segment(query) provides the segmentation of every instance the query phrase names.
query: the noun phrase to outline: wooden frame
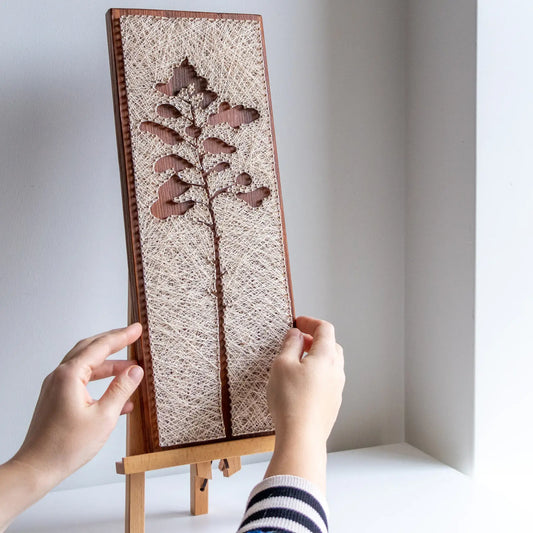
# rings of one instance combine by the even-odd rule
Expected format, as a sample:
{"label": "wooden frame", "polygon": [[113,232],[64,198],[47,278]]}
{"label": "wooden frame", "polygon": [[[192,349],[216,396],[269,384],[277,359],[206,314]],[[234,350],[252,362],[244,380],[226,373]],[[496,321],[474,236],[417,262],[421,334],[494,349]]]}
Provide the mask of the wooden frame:
{"label": "wooden frame", "polygon": [[[141,427],[146,449],[151,452],[169,448],[160,444],[159,439],[154,390],[150,384],[153,383],[153,372],[148,333],[148,319],[146,309],[146,296],[141,252],[137,201],[136,203],[131,137],[123,58],[122,44],[120,34],[120,17],[124,15],[144,15],[166,17],[178,16],[187,17],[250,20],[259,22],[263,47],[263,54],[274,156],[274,169],[277,182],[283,243],[287,281],[292,317],[295,316],[288,251],[275,138],[262,20],[258,15],[187,12],[134,9],[110,9],[106,16],[110,57],[110,63],[114,101],[115,119],[123,202],[129,270],[129,285],[131,289],[131,319],[141,323],[143,327],[143,334],[136,344],[137,361],[143,366],[146,378],[141,385],[140,396],[140,406],[142,413]],[[221,363],[222,403],[225,427],[229,429],[224,437],[209,442],[218,442],[242,438],[231,433],[229,402],[223,400],[227,393],[227,371],[222,360],[227,356],[221,354]],[[263,432],[247,435],[251,437],[273,434],[272,432]],[[201,441],[188,444],[186,446],[205,443]]]}

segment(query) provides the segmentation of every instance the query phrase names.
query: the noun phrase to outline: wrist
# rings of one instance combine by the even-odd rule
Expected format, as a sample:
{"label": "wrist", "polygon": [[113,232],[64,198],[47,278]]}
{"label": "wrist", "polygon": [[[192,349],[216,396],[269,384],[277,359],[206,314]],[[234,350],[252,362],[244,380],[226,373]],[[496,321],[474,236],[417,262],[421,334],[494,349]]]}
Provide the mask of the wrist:
{"label": "wrist", "polygon": [[326,448],[327,438],[322,432],[318,430],[315,424],[296,421],[289,421],[281,425],[281,423],[277,424],[275,429],[276,439],[276,448],[283,449],[284,453],[288,453],[292,452],[310,454],[315,457],[318,455],[326,454]]}
{"label": "wrist", "polygon": [[326,472],[327,454],[326,443],[324,439],[317,438],[313,432],[301,432],[289,431],[276,434],[276,442],[274,452],[270,463],[266,472],[265,477],[270,477],[276,475],[291,475],[303,478],[313,483],[325,492],[326,486]]}
{"label": "wrist", "polygon": [[2,496],[0,499],[0,532],[5,530],[14,518],[24,510],[44,496],[51,489],[50,484],[45,474],[23,460],[18,460],[16,456],[0,466],[0,493]]}
{"label": "wrist", "polygon": [[29,496],[35,496],[39,498],[50,490],[56,485],[55,480],[52,480],[50,473],[45,470],[34,465],[33,462],[24,457],[19,458],[17,454],[4,465],[9,473],[17,478],[24,487]]}
{"label": "wrist", "polygon": [[69,459],[71,454],[62,446],[60,442],[44,443],[34,442],[24,442],[20,449],[9,462],[17,467],[31,483],[33,489],[37,492],[48,492],[66,478],[74,470],[69,467]]}
{"label": "wrist", "polygon": [[300,432],[292,431],[290,432],[276,432],[275,452],[281,454],[296,455],[300,455],[310,460],[325,457],[327,452],[326,442],[324,439],[317,437],[316,433],[312,432]]}

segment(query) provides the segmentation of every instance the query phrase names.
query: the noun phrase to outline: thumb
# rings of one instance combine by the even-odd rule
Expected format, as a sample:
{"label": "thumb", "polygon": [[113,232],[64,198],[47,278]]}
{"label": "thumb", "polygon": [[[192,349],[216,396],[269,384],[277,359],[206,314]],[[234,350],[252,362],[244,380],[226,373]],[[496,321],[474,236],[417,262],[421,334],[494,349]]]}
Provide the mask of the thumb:
{"label": "thumb", "polygon": [[288,330],[286,335],[279,355],[277,356],[280,358],[284,358],[299,361],[303,355],[304,345],[304,338],[302,332],[296,328],[292,328]]}
{"label": "thumb", "polygon": [[102,408],[106,409],[114,413],[118,418],[125,404],[141,382],[144,373],[142,368],[138,365],[133,365],[113,379],[109,386],[98,402]]}

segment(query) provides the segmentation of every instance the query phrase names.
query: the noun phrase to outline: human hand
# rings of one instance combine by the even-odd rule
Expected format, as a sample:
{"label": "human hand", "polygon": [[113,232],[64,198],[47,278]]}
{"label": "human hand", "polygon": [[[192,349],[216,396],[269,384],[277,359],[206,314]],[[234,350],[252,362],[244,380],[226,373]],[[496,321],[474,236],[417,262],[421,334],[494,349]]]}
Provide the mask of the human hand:
{"label": "human hand", "polygon": [[342,400],[342,392],[345,380],[343,365],[343,348],[336,342],[333,324],[308,317],[299,317],[296,321],[297,328],[290,329],[285,338],[281,353],[273,360],[267,392],[269,409],[274,422],[277,434],[291,433],[325,443],[335,422]]}
{"label": "human hand", "polygon": [[[116,424],[120,415],[132,411],[133,405],[129,398],[142,380],[144,370],[133,361],[119,360],[105,360],[108,356],[119,351],[136,340],[141,335],[142,327],[138,322],[127,327],[99,334],[78,342],[53,372],[45,378],[28,432],[21,448],[12,459],[0,467],[0,532],[22,510],[36,501],[62,480],[93,458],[105,443]],[[116,376],[99,400],[92,399],[87,389],[88,382],[112,376]]]}
{"label": "human hand", "polygon": [[297,328],[293,328],[287,333],[281,352],[273,361],[267,392],[269,408],[276,430],[276,445],[274,455],[267,471],[266,477],[279,474],[290,474],[305,477],[325,489],[326,442],[336,419],[342,400],[342,392],[345,380],[343,350],[336,342],[333,324],[309,317],[299,317],[296,321]]}

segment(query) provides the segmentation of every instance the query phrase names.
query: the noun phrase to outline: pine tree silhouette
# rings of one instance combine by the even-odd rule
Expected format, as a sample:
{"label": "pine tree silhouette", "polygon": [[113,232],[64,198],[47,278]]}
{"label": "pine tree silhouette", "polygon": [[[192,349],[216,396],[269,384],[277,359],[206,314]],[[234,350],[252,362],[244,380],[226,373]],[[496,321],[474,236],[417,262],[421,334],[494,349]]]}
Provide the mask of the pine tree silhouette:
{"label": "pine tree silhouette", "polygon": [[[223,274],[220,263],[220,242],[213,202],[216,197],[223,194],[232,195],[254,208],[259,208],[265,198],[270,195],[270,189],[264,186],[253,189],[253,177],[242,169],[235,171],[226,159],[238,149],[215,136],[208,136],[214,126],[225,123],[236,131],[260,118],[257,110],[240,105],[232,106],[226,102],[219,102],[217,110],[206,117],[205,110],[220,99],[217,93],[209,89],[207,80],[197,74],[196,70],[186,58],[179,66],[174,67],[171,78],[165,83],[157,83],[154,88],[168,98],[156,107],[156,115],[172,122],[173,128],[154,121],[143,121],[140,125],[140,130],[156,136],[165,144],[179,147],[185,145],[193,148],[195,160],[189,160],[185,154],[171,153],[155,160],[154,171],[162,174],[172,169],[172,175],[158,188],[158,198],[151,208],[152,215],[162,220],[175,216],[182,216],[199,204],[207,208],[209,219],[191,216],[191,223],[200,223],[210,228],[213,238],[215,275],[215,293],[218,316],[219,347],[222,384],[222,404],[227,437],[231,437],[231,421],[229,415],[229,390],[227,386],[227,370],[224,322]],[[228,184],[211,193],[209,178],[224,171],[230,176]],[[202,200],[180,199],[193,186],[201,191]],[[225,156],[206,169],[205,162],[207,154]],[[184,171],[193,172],[198,175],[198,182],[187,181],[179,174]],[[173,97],[179,105],[180,109],[171,103]]]}

